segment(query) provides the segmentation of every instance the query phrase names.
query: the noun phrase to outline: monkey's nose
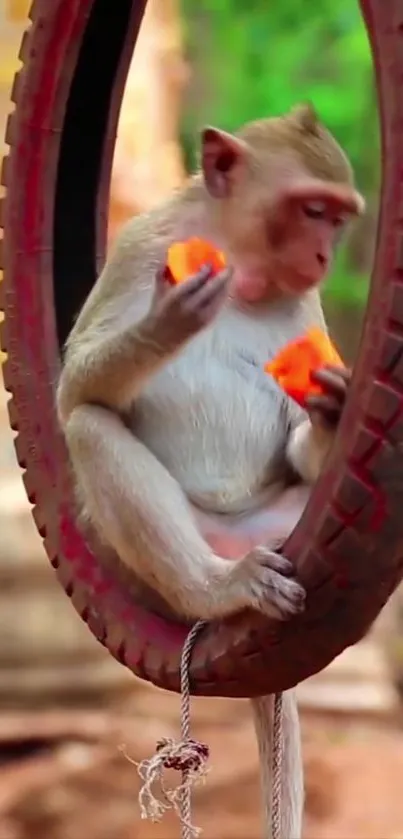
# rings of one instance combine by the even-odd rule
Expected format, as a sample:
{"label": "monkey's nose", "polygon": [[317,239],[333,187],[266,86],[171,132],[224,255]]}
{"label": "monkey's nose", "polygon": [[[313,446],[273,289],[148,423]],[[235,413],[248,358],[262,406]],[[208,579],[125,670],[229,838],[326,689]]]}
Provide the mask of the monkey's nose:
{"label": "monkey's nose", "polygon": [[319,264],[322,268],[326,268],[328,263],[327,257],[321,253],[319,251],[316,255],[317,260]]}

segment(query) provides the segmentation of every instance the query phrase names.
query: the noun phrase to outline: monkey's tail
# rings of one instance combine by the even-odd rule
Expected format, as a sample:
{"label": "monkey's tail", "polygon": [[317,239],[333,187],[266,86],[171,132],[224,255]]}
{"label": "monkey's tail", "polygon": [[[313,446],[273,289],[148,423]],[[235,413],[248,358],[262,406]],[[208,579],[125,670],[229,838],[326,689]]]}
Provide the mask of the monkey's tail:
{"label": "monkey's tail", "polygon": [[[281,839],[301,839],[304,796],[302,759],[299,718],[295,691],[291,690],[283,693],[282,706],[282,737],[283,747],[281,759],[281,813],[279,814],[281,826],[280,833]],[[259,753],[261,784],[265,825],[265,839],[273,839],[272,826],[273,751],[274,711],[274,695],[268,695],[251,700]]]}

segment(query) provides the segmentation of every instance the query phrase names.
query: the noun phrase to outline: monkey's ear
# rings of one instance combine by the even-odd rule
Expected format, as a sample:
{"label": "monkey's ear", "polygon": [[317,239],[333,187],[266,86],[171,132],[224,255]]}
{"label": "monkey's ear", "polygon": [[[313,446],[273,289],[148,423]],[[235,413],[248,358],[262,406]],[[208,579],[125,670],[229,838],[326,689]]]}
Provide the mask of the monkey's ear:
{"label": "monkey's ear", "polygon": [[294,107],[289,113],[289,117],[295,125],[299,127],[302,132],[310,134],[316,134],[320,124],[318,115],[312,103],[310,102],[304,102]]}
{"label": "monkey's ear", "polygon": [[204,178],[208,190],[213,197],[224,198],[230,194],[238,166],[245,160],[248,148],[245,142],[231,134],[209,126],[204,128],[201,134],[201,159]]}

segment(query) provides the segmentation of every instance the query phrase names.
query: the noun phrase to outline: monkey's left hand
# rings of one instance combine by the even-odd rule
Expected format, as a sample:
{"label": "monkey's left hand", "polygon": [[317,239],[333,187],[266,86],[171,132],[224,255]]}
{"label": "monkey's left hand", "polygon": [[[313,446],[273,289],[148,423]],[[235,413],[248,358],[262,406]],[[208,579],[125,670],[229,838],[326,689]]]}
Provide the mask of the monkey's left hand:
{"label": "monkey's left hand", "polygon": [[306,408],[313,425],[325,429],[331,429],[336,427],[340,419],[347,395],[352,373],[348,369],[331,365],[327,365],[312,375],[312,380],[319,384],[323,388],[324,393],[320,395],[313,395],[306,398]]}

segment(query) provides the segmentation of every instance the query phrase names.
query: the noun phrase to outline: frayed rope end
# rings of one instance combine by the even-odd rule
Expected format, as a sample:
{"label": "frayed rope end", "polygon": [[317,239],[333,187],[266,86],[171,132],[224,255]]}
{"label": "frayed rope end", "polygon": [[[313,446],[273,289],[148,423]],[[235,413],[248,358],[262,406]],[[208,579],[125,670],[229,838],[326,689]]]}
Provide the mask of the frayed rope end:
{"label": "frayed rope end", "polygon": [[[159,822],[167,810],[174,809],[184,825],[188,828],[190,839],[197,839],[201,832],[186,819],[184,823],[181,808],[184,797],[194,785],[204,779],[208,771],[207,764],[209,757],[209,749],[207,745],[201,742],[190,738],[178,742],[168,738],[163,738],[157,744],[155,755],[138,763],[132,760],[122,747],[122,750],[128,760],[134,764],[143,783],[139,793],[139,802],[141,818]],[[169,788],[165,785],[163,776],[164,770],[172,769],[182,773],[182,782],[174,788]],[[163,800],[154,794],[155,784],[159,784]]]}

